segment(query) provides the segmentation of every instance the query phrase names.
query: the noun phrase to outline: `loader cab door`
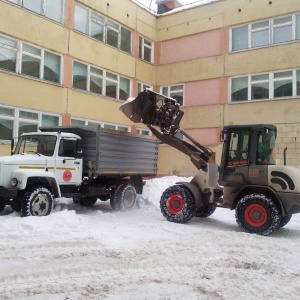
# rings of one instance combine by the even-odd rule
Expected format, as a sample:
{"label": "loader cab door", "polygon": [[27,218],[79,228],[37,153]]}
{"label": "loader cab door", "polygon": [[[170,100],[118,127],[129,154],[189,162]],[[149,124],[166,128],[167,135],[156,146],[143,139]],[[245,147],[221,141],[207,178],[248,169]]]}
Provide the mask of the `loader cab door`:
{"label": "loader cab door", "polygon": [[244,178],[248,176],[249,156],[250,151],[251,147],[251,130],[240,128],[228,128],[223,134],[224,141],[223,148],[222,159],[220,169],[220,183],[222,186],[226,182],[232,181],[235,182],[244,182]]}

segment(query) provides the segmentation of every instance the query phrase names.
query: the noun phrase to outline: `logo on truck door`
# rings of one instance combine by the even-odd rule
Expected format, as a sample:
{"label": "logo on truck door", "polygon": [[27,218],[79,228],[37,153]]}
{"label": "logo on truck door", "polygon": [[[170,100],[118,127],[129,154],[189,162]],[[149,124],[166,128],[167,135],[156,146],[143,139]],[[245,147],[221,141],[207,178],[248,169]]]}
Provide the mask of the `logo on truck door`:
{"label": "logo on truck door", "polygon": [[69,182],[72,178],[72,172],[68,170],[67,170],[65,171],[64,171],[63,175],[63,179],[65,182]]}

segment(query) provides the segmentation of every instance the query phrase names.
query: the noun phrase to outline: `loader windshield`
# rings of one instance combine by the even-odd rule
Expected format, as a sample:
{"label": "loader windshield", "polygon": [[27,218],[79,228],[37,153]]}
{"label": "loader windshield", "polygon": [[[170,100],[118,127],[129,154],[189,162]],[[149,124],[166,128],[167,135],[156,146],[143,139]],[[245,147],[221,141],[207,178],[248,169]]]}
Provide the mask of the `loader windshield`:
{"label": "loader windshield", "polygon": [[16,147],[15,154],[25,154],[23,153],[32,154],[39,154],[47,156],[53,156],[56,142],[56,136],[46,135],[27,135],[20,137],[20,138]]}

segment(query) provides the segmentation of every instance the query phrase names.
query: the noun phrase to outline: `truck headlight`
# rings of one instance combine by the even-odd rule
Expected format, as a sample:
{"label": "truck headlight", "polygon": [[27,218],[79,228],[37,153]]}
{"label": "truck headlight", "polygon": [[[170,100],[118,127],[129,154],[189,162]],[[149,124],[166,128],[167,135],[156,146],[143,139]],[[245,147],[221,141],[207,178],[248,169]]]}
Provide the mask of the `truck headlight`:
{"label": "truck headlight", "polygon": [[14,188],[15,187],[18,185],[18,181],[17,178],[12,178],[11,180],[11,184]]}

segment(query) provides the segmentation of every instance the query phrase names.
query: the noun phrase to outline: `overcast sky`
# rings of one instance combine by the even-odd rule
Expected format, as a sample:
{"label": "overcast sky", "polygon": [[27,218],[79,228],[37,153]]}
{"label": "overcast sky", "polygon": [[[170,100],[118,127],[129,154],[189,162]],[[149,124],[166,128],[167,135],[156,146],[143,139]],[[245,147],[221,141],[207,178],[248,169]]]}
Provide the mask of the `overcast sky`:
{"label": "overcast sky", "polygon": [[[151,3],[151,9],[155,11],[157,11],[157,9],[156,0],[136,0],[139,2],[143,4],[148,7],[150,6]],[[179,0],[179,2],[183,4],[183,5],[192,3],[200,1],[194,0]]]}

